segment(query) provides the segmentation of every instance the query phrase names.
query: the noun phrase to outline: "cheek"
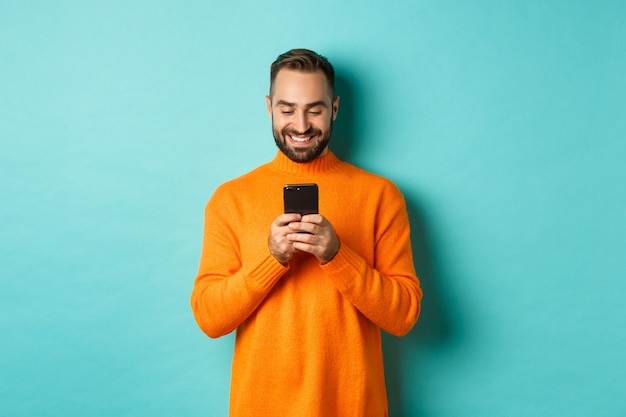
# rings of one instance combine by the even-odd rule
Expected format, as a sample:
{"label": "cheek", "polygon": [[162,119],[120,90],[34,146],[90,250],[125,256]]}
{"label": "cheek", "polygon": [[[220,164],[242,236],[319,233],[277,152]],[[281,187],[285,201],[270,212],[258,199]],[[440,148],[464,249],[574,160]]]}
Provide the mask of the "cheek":
{"label": "cheek", "polygon": [[279,132],[283,130],[285,127],[285,123],[284,123],[279,119],[274,119],[274,129],[279,131]]}
{"label": "cheek", "polygon": [[285,124],[283,118],[282,120],[281,116],[274,114],[272,118],[272,124],[274,129],[278,129],[279,130],[283,128]]}
{"label": "cheek", "polygon": [[323,120],[319,120],[316,124],[319,129],[326,131],[330,129],[332,125],[332,116],[328,117],[330,118],[324,118]]}

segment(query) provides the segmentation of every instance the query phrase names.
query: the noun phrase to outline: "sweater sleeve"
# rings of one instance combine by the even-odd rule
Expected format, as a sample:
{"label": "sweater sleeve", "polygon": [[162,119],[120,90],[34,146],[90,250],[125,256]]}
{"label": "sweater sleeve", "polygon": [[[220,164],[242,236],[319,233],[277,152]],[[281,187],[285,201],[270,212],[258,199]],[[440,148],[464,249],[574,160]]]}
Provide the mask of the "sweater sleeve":
{"label": "sweater sleeve", "polygon": [[376,230],[374,256],[374,265],[369,265],[363,257],[342,242],[340,249],[334,259],[321,267],[333,281],[338,290],[366,317],[382,329],[396,336],[402,336],[409,332],[418,319],[422,295],[422,291],[414,269],[410,238],[410,231],[407,212],[403,197],[398,190],[394,188],[391,197],[381,200],[376,217]]}
{"label": "sweater sleeve", "polygon": [[267,245],[261,245],[259,251],[242,264],[237,234],[235,226],[238,222],[235,205],[222,194],[217,191],[206,206],[203,242],[199,269],[191,296],[191,307],[199,327],[210,337],[220,337],[233,331],[251,315],[271,290],[274,285],[289,268],[278,262],[271,254]]}

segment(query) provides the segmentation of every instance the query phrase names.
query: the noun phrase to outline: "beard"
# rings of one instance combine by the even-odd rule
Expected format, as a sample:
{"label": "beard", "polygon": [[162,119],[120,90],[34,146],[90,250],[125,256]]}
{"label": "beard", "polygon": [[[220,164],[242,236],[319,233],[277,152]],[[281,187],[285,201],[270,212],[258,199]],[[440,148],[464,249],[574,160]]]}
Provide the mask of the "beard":
{"label": "beard", "polygon": [[[304,132],[297,132],[287,127],[280,132],[272,126],[273,135],[277,146],[281,152],[294,162],[301,163],[311,162],[322,154],[326,148],[330,140],[332,133],[332,126],[333,122],[331,118],[329,129],[325,132],[315,128],[311,128]],[[316,136],[320,138],[317,142],[308,147],[290,147],[287,141],[286,135],[295,136],[301,135],[304,136]]]}

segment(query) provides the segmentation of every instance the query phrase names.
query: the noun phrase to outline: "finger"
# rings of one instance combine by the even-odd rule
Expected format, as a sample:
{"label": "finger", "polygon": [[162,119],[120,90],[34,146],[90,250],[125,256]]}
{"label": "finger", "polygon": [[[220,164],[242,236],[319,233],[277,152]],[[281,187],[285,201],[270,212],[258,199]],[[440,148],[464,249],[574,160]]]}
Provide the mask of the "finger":
{"label": "finger", "polygon": [[316,246],[308,243],[297,241],[293,243],[293,247],[297,250],[315,255],[317,258],[317,252],[319,252],[319,248]]}
{"label": "finger", "polygon": [[316,234],[317,231],[319,226],[313,223],[296,222],[288,223],[288,227],[290,231],[300,232],[301,233]]}
{"label": "finger", "polygon": [[309,233],[298,232],[296,233],[290,233],[285,236],[292,244],[297,242],[306,244],[311,245],[317,245],[320,238],[314,235],[315,234]]}
{"label": "finger", "polygon": [[288,225],[290,223],[294,222],[298,222],[300,221],[302,217],[300,214],[296,213],[285,213],[287,214],[282,214],[277,217],[274,222],[274,224],[280,227]]}
{"label": "finger", "polygon": [[320,225],[323,224],[324,220],[325,220],[324,217],[318,214],[308,214],[310,215],[306,215],[302,216],[301,222],[306,223],[311,223]]}

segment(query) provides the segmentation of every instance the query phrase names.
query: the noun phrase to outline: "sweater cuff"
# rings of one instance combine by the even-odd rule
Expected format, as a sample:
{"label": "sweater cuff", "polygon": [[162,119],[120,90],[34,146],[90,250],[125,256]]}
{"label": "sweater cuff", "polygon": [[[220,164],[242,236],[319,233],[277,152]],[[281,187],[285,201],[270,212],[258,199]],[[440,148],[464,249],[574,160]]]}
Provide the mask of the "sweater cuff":
{"label": "sweater cuff", "polygon": [[255,291],[266,291],[274,285],[289,269],[289,265],[283,265],[274,258],[267,247],[261,252],[242,267],[246,284],[251,289]]}
{"label": "sweater cuff", "polygon": [[358,254],[342,242],[339,250],[332,260],[325,264],[321,265],[322,270],[329,275],[339,290],[348,289],[355,284],[354,276],[361,276],[368,267],[365,260]]}

